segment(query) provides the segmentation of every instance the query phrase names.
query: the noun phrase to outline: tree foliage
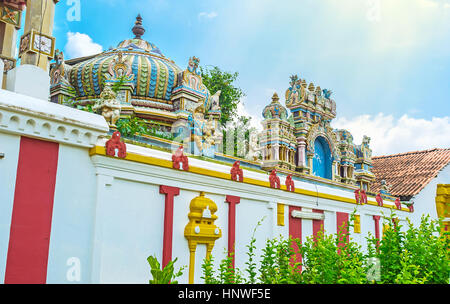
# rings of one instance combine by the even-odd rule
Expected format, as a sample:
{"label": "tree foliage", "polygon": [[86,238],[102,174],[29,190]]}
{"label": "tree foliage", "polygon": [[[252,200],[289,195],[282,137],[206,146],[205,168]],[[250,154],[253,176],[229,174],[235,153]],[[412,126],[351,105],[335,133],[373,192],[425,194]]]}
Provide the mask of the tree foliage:
{"label": "tree foliage", "polygon": [[236,117],[237,113],[237,107],[242,97],[245,96],[244,92],[238,87],[235,84],[238,76],[238,72],[230,73],[231,72],[222,71],[219,67],[215,66],[211,68],[200,67],[200,74],[204,84],[212,94],[220,90],[221,92],[219,100],[221,109],[221,125],[225,126],[227,122]]}

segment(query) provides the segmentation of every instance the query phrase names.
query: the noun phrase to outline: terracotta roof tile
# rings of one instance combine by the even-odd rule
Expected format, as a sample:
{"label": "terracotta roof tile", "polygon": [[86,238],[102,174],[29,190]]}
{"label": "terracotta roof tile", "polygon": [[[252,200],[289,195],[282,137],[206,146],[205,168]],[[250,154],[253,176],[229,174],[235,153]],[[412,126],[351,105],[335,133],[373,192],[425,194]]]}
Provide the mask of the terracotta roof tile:
{"label": "terracotta roof tile", "polygon": [[435,148],[430,150],[418,151],[382,156],[372,157],[373,167],[372,171],[377,179],[371,185],[371,192],[379,192],[381,184],[381,180],[385,180],[388,185],[391,186],[390,193],[394,196],[413,196],[419,193],[432,179],[436,177],[441,170],[450,163],[450,148],[444,149]]}

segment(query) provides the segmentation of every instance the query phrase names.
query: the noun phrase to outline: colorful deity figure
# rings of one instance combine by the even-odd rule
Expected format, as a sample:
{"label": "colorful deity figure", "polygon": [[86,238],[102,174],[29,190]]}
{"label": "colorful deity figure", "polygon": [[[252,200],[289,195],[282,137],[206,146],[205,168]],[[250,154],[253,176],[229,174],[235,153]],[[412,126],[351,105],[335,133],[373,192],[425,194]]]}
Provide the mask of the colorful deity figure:
{"label": "colorful deity figure", "polygon": [[71,85],[68,77],[71,67],[65,63],[64,56],[63,52],[59,50],[55,50],[54,62],[50,63],[50,89],[51,101],[57,103],[71,105],[75,96],[75,88]]}
{"label": "colorful deity figure", "polygon": [[296,75],[292,75],[290,78],[290,87],[287,89],[286,94],[286,104],[289,105],[295,105],[301,102],[301,79]]}
{"label": "colorful deity figure", "polygon": [[55,49],[55,56],[54,58],[55,62],[51,64],[50,69],[50,71],[51,85],[55,85],[62,82],[69,84],[68,80],[66,78],[66,69],[63,52],[57,49],[56,51]]}
{"label": "colorful deity figure", "polygon": [[194,56],[189,58],[188,69],[189,72],[193,73],[198,75],[197,69],[199,65],[200,59]]}
{"label": "colorful deity figure", "polygon": [[117,99],[117,95],[111,88],[111,83],[106,83],[104,89],[100,95],[100,99],[93,105],[93,110],[100,113],[105,119],[110,127],[114,128],[116,127],[115,123],[116,123],[120,116],[120,112],[121,106]]}
{"label": "colorful deity figure", "polygon": [[194,154],[207,156],[210,157],[214,157],[215,151],[215,143],[214,139],[215,131],[215,123],[211,116],[209,120],[205,119],[204,111],[205,112],[203,105],[200,105],[195,109],[193,114],[189,117],[189,121],[191,124],[191,128],[193,136],[194,144]]}
{"label": "colorful deity figure", "polygon": [[203,83],[202,78],[197,71],[200,59],[194,56],[189,58],[189,60],[187,69],[182,73],[182,86],[190,91],[196,95],[198,95],[202,101],[206,112],[210,109],[211,103],[210,92]]}
{"label": "colorful deity figure", "polygon": [[390,195],[390,189],[391,191],[390,187],[391,188],[386,182],[386,180],[382,179],[381,182],[380,193],[386,195]]}

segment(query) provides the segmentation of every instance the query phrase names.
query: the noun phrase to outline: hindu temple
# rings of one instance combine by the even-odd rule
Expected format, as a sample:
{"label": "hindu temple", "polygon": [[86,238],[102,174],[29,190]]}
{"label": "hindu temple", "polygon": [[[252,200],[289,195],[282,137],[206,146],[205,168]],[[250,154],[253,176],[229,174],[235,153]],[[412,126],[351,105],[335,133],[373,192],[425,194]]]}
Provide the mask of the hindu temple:
{"label": "hindu temple", "polygon": [[[348,233],[363,246],[369,233],[380,239],[382,223],[394,211],[398,220],[403,223],[415,210],[390,194],[388,187],[371,191],[374,179],[370,138],[364,137],[361,143],[355,143],[350,131],[333,129],[331,123],[337,114],[331,90],[322,88],[297,75],[279,75],[287,79],[285,95],[275,93],[262,110],[261,130],[244,136],[244,153],[236,155],[223,148],[224,133],[221,124],[221,91],[213,92],[202,82],[199,57],[189,56],[188,62],[176,63],[153,42],[145,41],[148,34],[142,15],[130,21],[132,36],[118,42],[117,46],[90,56],[66,60],[62,51],[57,49],[52,32],[54,8],[58,1],[51,0],[0,1],[0,9],[9,14],[0,21],[0,26],[15,35],[0,35],[3,42],[0,73],[3,77],[0,95],[0,214],[0,283],[148,283],[150,272],[146,258],[153,254],[163,267],[177,258],[177,266],[188,267],[179,279],[180,283],[201,283],[204,257],[214,256],[217,261],[232,254],[232,267],[245,268],[248,241],[254,236],[256,249],[261,251],[267,239],[278,237],[304,240],[321,232],[335,233],[347,228],[352,213],[356,215]],[[27,12],[23,36],[17,38],[22,11],[26,7]],[[14,47],[18,41],[20,61],[13,57]],[[134,123],[140,128],[129,131],[124,126]],[[45,20],[42,27],[35,22],[37,16]],[[44,16],[39,9],[44,3],[48,7]]]}

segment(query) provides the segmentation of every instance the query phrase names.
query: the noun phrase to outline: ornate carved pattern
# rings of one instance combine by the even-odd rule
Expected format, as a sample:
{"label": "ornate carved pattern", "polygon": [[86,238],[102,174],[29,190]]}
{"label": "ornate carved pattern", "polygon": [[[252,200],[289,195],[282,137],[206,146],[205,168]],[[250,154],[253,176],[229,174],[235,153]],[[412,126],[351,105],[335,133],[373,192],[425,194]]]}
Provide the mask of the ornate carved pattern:
{"label": "ornate carved pattern", "polygon": [[132,72],[132,67],[129,60],[129,56],[124,57],[122,51],[118,51],[116,59],[112,60],[108,67],[108,73],[104,74],[105,78],[110,81],[119,81],[122,77],[125,82],[132,82],[135,76]]}
{"label": "ornate carved pattern", "polygon": [[4,65],[4,73],[6,73],[12,69],[16,66],[16,60],[14,58],[10,58],[5,56],[0,55],[0,59],[3,61]]}
{"label": "ornate carved pattern", "polygon": [[0,4],[0,21],[10,24],[14,25],[15,27],[20,28],[21,20],[21,10],[17,9],[18,8],[13,8],[6,6],[1,3]]}
{"label": "ornate carved pattern", "polygon": [[[24,0],[3,0],[0,2],[2,2],[8,6],[9,6],[16,9],[21,10],[21,11],[25,9],[26,3],[28,1]],[[56,0],[55,2],[57,2]]]}

